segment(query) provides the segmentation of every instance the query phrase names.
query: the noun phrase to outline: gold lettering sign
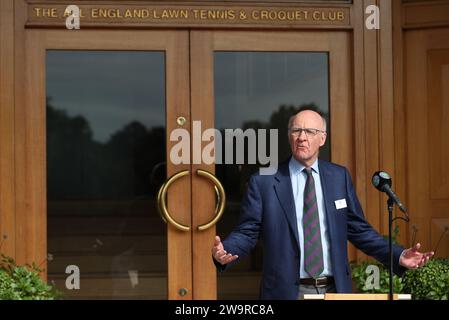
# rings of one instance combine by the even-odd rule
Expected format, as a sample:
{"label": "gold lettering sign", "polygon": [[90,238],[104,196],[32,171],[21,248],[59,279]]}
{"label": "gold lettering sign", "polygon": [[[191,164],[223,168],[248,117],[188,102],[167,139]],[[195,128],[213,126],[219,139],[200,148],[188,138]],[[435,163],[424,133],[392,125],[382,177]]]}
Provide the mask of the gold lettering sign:
{"label": "gold lettering sign", "polygon": [[[333,8],[289,7],[276,7],[260,6],[256,7],[244,6],[209,6],[167,6],[155,5],[151,6],[135,5],[120,6],[116,5],[90,5],[80,4],[80,28],[97,26],[106,27],[118,27],[123,25],[136,27],[151,26],[183,25],[187,26],[210,25],[248,26],[254,25],[286,26],[291,27],[297,25],[324,25],[348,27],[350,23],[349,14],[349,7],[345,6]],[[65,20],[70,14],[64,5],[47,5],[29,4],[28,11],[27,27],[40,26],[58,26],[65,27]]]}

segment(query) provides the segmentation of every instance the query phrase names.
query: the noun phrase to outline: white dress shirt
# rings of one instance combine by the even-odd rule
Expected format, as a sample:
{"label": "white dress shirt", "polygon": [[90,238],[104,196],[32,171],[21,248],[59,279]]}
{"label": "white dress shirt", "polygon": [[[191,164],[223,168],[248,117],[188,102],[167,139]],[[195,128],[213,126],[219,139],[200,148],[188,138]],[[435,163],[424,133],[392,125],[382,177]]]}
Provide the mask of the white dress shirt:
{"label": "white dress shirt", "polygon": [[[292,156],[289,164],[289,168],[296,211],[297,224],[300,248],[300,278],[310,278],[311,276],[304,270],[304,240],[302,220],[303,214],[304,191],[306,180],[306,173],[302,170],[306,167],[301,164]],[[321,276],[333,276],[332,272],[329,235],[325,210],[324,200],[320,177],[319,175],[318,160],[311,166],[315,185],[318,208],[321,235],[323,251],[324,269]]]}

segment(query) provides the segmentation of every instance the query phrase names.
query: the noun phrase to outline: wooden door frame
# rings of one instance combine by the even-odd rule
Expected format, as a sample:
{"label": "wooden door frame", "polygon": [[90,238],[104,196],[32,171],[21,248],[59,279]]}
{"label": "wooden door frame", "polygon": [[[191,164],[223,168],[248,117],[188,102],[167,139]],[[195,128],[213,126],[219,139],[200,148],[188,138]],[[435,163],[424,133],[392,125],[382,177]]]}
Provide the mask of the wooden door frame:
{"label": "wooden door frame", "polygon": [[[214,128],[214,84],[213,51],[276,51],[327,52],[329,56],[329,80],[330,124],[332,135],[331,155],[333,161],[354,169],[354,137],[351,66],[350,57],[350,33],[343,31],[294,31],[290,32],[266,31],[190,31],[191,59],[192,121],[201,121],[202,129]],[[193,233],[193,250],[197,253],[193,262],[193,273],[194,299],[216,299],[217,295],[216,271],[210,256],[210,250],[215,234],[215,227],[206,231]],[[207,181],[194,176],[192,182],[192,195],[193,225],[198,225],[213,218],[215,202],[213,189]],[[202,169],[214,173],[215,165],[193,164],[192,171]]]}
{"label": "wooden door frame", "polygon": [[[16,140],[19,146],[16,151],[17,166],[26,169],[17,173],[17,222],[19,226],[16,236],[28,239],[17,246],[17,260],[22,261],[46,261],[46,238],[45,103],[45,49],[124,50],[164,50],[168,47],[167,56],[167,92],[178,92],[174,95],[167,94],[167,133],[177,127],[176,118],[181,115],[187,119],[184,128],[190,131],[193,120],[201,120],[203,129],[213,126],[213,50],[253,51],[320,51],[329,52],[330,83],[331,129],[333,133],[331,152],[334,161],[353,168],[353,136],[351,91],[349,34],[345,31],[333,31],[323,32],[315,31],[273,32],[213,31],[191,31],[190,44],[190,71],[189,63],[187,31],[112,31],[89,31],[77,31],[69,38],[65,30],[27,30],[25,36],[25,80],[25,102],[21,108],[18,104],[16,119]],[[168,226],[168,245],[169,249],[168,266],[169,270],[168,299],[216,299],[216,271],[210,256],[210,247],[215,235],[215,228],[200,232],[195,227],[212,219],[215,206],[215,192],[207,180],[192,175],[191,186],[185,178],[170,189],[169,196],[175,194],[179,201],[169,203],[169,208],[179,222],[192,226],[190,232],[183,233]],[[169,163],[167,169],[168,176],[183,170],[195,172],[198,168],[214,172],[214,165],[174,165]],[[172,143],[167,135],[167,160]],[[148,41],[149,35],[154,35],[160,41]],[[188,289],[185,296],[179,295],[180,288]]]}
{"label": "wooden door frame", "polygon": [[[180,126],[176,122],[177,117],[184,116],[187,120],[183,128],[190,132],[190,116],[188,42],[188,31],[80,31],[67,33],[67,30],[25,30],[25,82],[23,87],[24,103],[16,106],[15,124],[16,148],[16,167],[24,169],[16,171],[16,239],[22,239],[16,242],[16,259],[20,262],[36,261],[45,271],[47,267],[47,244],[46,147],[46,111],[45,62],[46,50],[105,50],[164,51],[166,68],[166,113],[167,175],[170,176],[177,172],[191,169],[189,164],[174,165],[170,160],[170,149],[175,143],[170,140],[170,132]],[[192,299],[192,272],[191,263],[192,259],[191,232],[181,232],[168,225],[167,229],[168,257],[168,299]],[[169,202],[168,207],[174,218],[185,225],[191,225],[191,208],[190,179],[184,178],[174,184],[168,191]],[[179,288],[187,288],[187,294],[181,297],[178,293]]]}

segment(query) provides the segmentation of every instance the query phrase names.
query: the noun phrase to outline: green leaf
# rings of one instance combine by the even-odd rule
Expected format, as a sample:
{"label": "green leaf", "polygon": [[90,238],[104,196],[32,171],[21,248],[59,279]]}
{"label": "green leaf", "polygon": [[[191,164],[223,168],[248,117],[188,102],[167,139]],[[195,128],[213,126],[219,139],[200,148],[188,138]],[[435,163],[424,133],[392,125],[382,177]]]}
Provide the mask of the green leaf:
{"label": "green leaf", "polygon": [[35,264],[22,266],[18,266],[13,259],[0,253],[0,300],[53,300],[61,297],[62,295],[42,280],[39,276],[39,272]]}

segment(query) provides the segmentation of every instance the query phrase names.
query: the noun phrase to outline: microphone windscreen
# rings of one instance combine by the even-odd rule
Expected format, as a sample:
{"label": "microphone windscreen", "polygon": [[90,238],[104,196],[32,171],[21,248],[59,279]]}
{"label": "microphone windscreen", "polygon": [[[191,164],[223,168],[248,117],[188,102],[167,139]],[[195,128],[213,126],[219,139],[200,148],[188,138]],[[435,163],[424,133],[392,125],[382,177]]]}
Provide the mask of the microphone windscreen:
{"label": "microphone windscreen", "polygon": [[382,171],[378,171],[374,173],[372,179],[372,183],[378,190],[383,191],[384,186],[387,185],[391,187],[392,181],[391,183],[391,179],[388,173]]}

